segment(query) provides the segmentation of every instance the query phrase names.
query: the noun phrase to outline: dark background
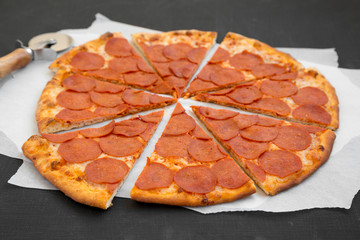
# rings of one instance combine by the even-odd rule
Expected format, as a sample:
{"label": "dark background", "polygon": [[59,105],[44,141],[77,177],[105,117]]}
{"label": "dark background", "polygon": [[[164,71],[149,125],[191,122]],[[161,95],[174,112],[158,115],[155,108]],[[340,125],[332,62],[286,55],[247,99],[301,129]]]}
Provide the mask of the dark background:
{"label": "dark background", "polygon": [[[335,48],[339,56],[340,67],[349,68],[360,68],[360,1],[313,0],[309,1],[241,0],[215,0],[211,1],[197,0],[184,1],[166,0],[116,0],[110,1],[96,0],[80,1],[0,0],[0,57],[15,49],[15,39],[20,39],[25,42],[37,34],[72,28],[87,28],[94,19],[95,14],[99,12],[116,21],[164,31],[180,29],[196,29],[217,31],[219,43],[227,32],[231,31],[255,38],[277,47]],[[140,203],[127,199],[114,198],[113,207],[106,211],[91,208],[77,203],[66,197],[60,192],[20,188],[6,183],[22,163],[0,154],[0,239],[101,239],[108,238],[129,239],[297,239],[360,239],[360,195],[356,196],[350,210],[338,209],[317,209],[286,213],[241,212],[204,215],[179,207],[175,207]]]}

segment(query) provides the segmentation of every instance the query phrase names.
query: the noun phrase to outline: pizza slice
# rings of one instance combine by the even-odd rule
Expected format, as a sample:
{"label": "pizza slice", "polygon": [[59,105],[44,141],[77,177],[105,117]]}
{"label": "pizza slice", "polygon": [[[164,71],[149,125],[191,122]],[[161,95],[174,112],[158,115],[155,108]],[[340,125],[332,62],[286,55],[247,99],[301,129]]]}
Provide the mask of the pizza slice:
{"label": "pizza slice", "polygon": [[42,136],[34,135],[25,142],[22,148],[24,155],[31,160],[39,173],[67,196],[80,203],[99,208],[106,209],[112,205],[112,200],[122,185],[124,181],[135,162],[140,156],[147,143],[155,131],[163,115],[163,111],[152,113],[117,122],[112,121],[109,124],[99,128],[92,128],[60,134],[42,134]]}
{"label": "pizza slice", "polygon": [[132,35],[133,40],[159,74],[169,86],[175,89],[178,97],[182,96],[183,91],[204,58],[208,50],[212,47],[215,42],[217,34],[216,32],[208,32],[196,30],[180,30],[161,33],[137,33]]}
{"label": "pizza slice", "polygon": [[306,124],[312,124],[335,130],[339,127],[339,102],[335,90],[329,82],[315,69],[300,70],[296,73],[279,75],[249,82],[230,88],[196,95],[193,99],[200,101],[209,102],[237,108],[248,111],[256,112]]}
{"label": "pizza slice", "polygon": [[98,79],[119,84],[123,84],[157,93],[166,94],[174,94],[171,89],[155,72],[142,58],[134,49],[121,33],[113,33],[107,32],[99,37],[99,38],[73,48],[69,51],[61,56],[48,67],[55,72],[61,69],[71,72],[81,73],[81,74],[94,77]]}
{"label": "pizza slice", "polygon": [[247,115],[232,111],[221,109],[215,109],[206,107],[192,106],[192,108],[198,118],[203,122],[206,127],[263,191],[269,195],[274,195],[295,185],[298,184],[315,172],[321,165],[327,161],[330,155],[335,138],[335,133],[331,130],[314,126],[306,125],[254,115]]}
{"label": "pizza slice", "polygon": [[229,32],[226,36],[217,50],[205,67],[200,72],[192,82],[186,92],[185,96],[192,96],[202,92],[206,92],[234,86],[251,80],[283,74],[291,74],[291,72],[296,71],[304,67],[288,54],[279,51],[262,42],[235,33]]}
{"label": "pizza slice", "polygon": [[156,203],[173,205],[196,206],[209,205],[232,201],[253,194],[256,190],[254,183],[241,169],[229,155],[202,130],[190,116],[186,114],[184,108],[178,103],[161,137],[158,141],[144,169],[138,178],[131,192],[131,198],[138,201],[152,203]]}
{"label": "pizza slice", "polygon": [[128,86],[115,84],[102,81],[76,73],[71,73],[64,70],[59,70],[47,84],[43,91],[37,106],[36,116],[39,132],[44,133],[51,133],[80,127],[130,114],[162,107],[176,102],[176,98],[165,97],[132,88]]}

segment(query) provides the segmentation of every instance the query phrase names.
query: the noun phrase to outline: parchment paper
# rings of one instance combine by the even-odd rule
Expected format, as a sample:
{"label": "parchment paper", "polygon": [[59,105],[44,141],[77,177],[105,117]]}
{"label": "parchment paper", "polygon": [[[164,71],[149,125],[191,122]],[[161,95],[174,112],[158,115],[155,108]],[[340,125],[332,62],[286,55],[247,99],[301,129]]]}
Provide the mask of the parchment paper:
{"label": "parchment paper", "polygon": [[[303,209],[333,207],[350,208],[352,200],[360,188],[360,163],[357,158],[360,152],[358,148],[360,141],[360,130],[357,126],[360,121],[360,88],[351,82],[360,78],[360,70],[345,70],[337,68],[337,55],[334,49],[308,49],[278,48],[289,53],[308,67],[315,67],[320,70],[336,89],[340,103],[340,128],[336,131],[337,137],[332,154],[328,162],[307,180],[300,185],[272,197],[268,197],[259,189],[257,193],[249,197],[230,203],[204,207],[188,208],[203,213],[212,213],[226,211],[255,211],[259,210],[273,212],[295,211]],[[32,135],[38,133],[34,114],[37,102],[45,85],[51,78],[52,74],[48,69],[49,62],[41,61],[35,62],[23,69],[16,72],[0,81],[0,112],[9,117],[0,119],[0,153],[16,158],[24,159],[24,162],[15,175],[8,182],[18,186],[42,189],[56,189],[35,170],[32,164],[21,152],[21,145]],[[130,34],[142,31],[156,31],[111,21],[101,14],[97,14],[96,19],[88,29],[76,29],[60,31],[70,35],[75,39],[75,46],[95,38],[106,31],[117,32],[122,32],[124,36],[130,40]],[[141,156],[135,165],[117,196],[128,198],[130,191],[146,162],[146,157],[152,153],[155,145],[163,130],[175,105],[164,108],[166,112],[163,120]],[[227,108],[211,104],[198,102],[190,100],[180,99],[179,102],[183,104],[188,113],[196,118],[190,109],[190,105],[197,105],[210,106],[216,108]],[[217,45],[207,54],[207,60],[215,52]],[[106,122],[93,127],[104,126]],[[150,112],[139,113],[145,114]]]}

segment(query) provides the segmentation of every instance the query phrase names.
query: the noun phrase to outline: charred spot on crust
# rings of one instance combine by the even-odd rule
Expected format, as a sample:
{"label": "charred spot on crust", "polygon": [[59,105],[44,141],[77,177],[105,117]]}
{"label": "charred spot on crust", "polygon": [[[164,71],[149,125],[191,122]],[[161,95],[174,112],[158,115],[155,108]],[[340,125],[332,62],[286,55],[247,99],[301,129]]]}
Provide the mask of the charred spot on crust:
{"label": "charred spot on crust", "polygon": [[324,151],[325,149],[323,145],[320,145],[319,148],[321,151]]}
{"label": "charred spot on crust", "polygon": [[182,193],[183,191],[180,187],[178,190],[178,193]]}
{"label": "charred spot on crust", "polygon": [[194,34],[190,31],[186,31],[185,35],[186,34],[188,36],[192,36]]}
{"label": "charred spot on crust", "polygon": [[155,41],[159,40],[159,36],[157,35],[153,36],[150,38],[150,41]]}
{"label": "charred spot on crust", "polygon": [[257,49],[260,49],[261,48],[261,44],[257,42],[254,42],[253,46]]}
{"label": "charred spot on crust", "polygon": [[78,182],[82,181],[83,178],[80,176],[79,175],[76,179],[76,181],[80,181]]}
{"label": "charred spot on crust", "polygon": [[102,40],[105,40],[114,36],[113,35],[111,32],[107,32],[103,34],[100,36],[101,41]]}
{"label": "charred spot on crust", "polygon": [[204,204],[208,204],[209,202],[206,196],[203,196],[203,198],[201,202]]}
{"label": "charred spot on crust", "polygon": [[51,168],[52,170],[56,170],[60,168],[59,167],[61,163],[57,161],[53,161],[52,163],[51,161]]}

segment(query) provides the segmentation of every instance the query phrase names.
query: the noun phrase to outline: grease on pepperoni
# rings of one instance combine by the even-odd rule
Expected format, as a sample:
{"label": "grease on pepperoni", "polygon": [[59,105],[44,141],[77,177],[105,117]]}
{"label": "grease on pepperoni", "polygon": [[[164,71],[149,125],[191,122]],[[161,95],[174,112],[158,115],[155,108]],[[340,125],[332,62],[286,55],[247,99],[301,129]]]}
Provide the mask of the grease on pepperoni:
{"label": "grease on pepperoni", "polygon": [[190,135],[195,137],[199,139],[208,140],[212,138],[207,134],[206,133],[202,128],[197,125],[196,126],[190,133]]}
{"label": "grease on pepperoni", "polygon": [[328,102],[328,98],[326,94],[321,90],[319,88],[313,87],[305,87],[300,89],[296,95],[292,96],[292,98],[296,104],[301,105],[309,104],[314,105],[320,105],[318,106],[324,105]]}
{"label": "grease on pepperoni", "polygon": [[150,123],[156,123],[160,122],[163,116],[164,112],[165,111],[157,111],[159,112],[155,112],[145,115],[141,115],[140,118],[144,121]]}
{"label": "grease on pepperoni", "polygon": [[120,85],[107,82],[103,81],[96,81],[96,86],[94,90],[94,91],[102,93],[118,93],[124,91],[127,87],[123,85]]}
{"label": "grease on pepperoni", "polygon": [[186,59],[184,58],[186,58],[189,51],[193,49],[192,48],[189,44],[183,43],[176,43],[174,44],[170,44],[166,46],[163,50],[163,52],[164,56],[172,60]]}
{"label": "grease on pepperoni", "polygon": [[295,154],[291,152],[284,150],[275,150],[273,151],[268,151],[261,155],[258,161],[262,169],[263,169],[268,173],[283,178],[288,176],[302,169],[302,163],[299,157]]}
{"label": "grease on pepperoni", "polygon": [[288,70],[286,68],[277,64],[260,64],[262,65],[258,65],[251,68],[251,71],[255,77],[260,78],[267,77],[284,73]]}
{"label": "grease on pepperoni", "polygon": [[97,142],[91,139],[81,138],[75,138],[71,140],[60,144],[59,149],[58,147],[58,152],[62,158],[68,162],[74,163],[78,163],[96,159],[102,152]]}
{"label": "grease on pepperoni", "polygon": [[110,80],[118,82],[122,82],[123,78],[123,74],[115,71],[111,69],[107,68],[103,68],[105,69],[94,70],[96,71],[90,71],[86,72],[86,74],[93,77],[98,78],[105,80]]}
{"label": "grease on pepperoni", "polygon": [[112,121],[110,123],[102,127],[96,128],[91,128],[80,130],[80,133],[85,137],[91,138],[100,137],[110,134],[113,130],[116,122]]}
{"label": "grease on pepperoni", "polygon": [[259,120],[259,116],[257,115],[250,115],[238,114],[234,119],[234,121],[238,127],[238,129],[243,129],[255,125],[253,124],[257,124]]}
{"label": "grease on pepperoni", "polygon": [[124,38],[115,37],[108,40],[105,46],[105,51],[109,54],[116,57],[125,57],[132,56],[133,54],[133,48],[125,38]]}
{"label": "grease on pepperoni", "polygon": [[210,75],[210,81],[211,81],[216,84],[221,86],[226,85],[237,83],[238,83],[244,80],[245,79],[244,75],[240,72],[234,69],[227,68],[223,68],[215,72]]}
{"label": "grease on pepperoni", "polygon": [[123,92],[122,97],[124,101],[124,102],[134,106],[144,106],[149,104],[150,102],[150,96],[152,95],[143,91],[131,89],[127,89]]}
{"label": "grease on pepperoni", "polygon": [[127,104],[120,104],[115,107],[109,108],[111,107],[100,107],[102,106],[97,107],[95,111],[94,112],[96,115],[103,116],[118,115],[126,111],[129,107]]}
{"label": "grease on pepperoni", "polygon": [[70,63],[73,67],[78,69],[82,71],[97,70],[103,67],[103,66],[105,62],[104,58],[98,54],[82,51],[76,54],[75,54]]}
{"label": "grease on pepperoni", "polygon": [[157,126],[158,125],[154,123],[151,123],[147,124],[147,129],[139,135],[143,140],[147,142],[151,137],[154,132],[155,132]]}
{"label": "grease on pepperoni", "polygon": [[185,113],[185,110],[180,103],[178,103],[175,108],[172,114],[172,115],[176,115],[180,114]]}
{"label": "grease on pepperoni", "polygon": [[75,121],[73,122],[85,120],[89,119],[94,118],[97,116],[96,114],[86,109],[87,110],[77,110],[63,109],[57,114],[56,114],[55,118],[64,121]]}
{"label": "grease on pepperoni", "polygon": [[144,60],[139,58],[137,61],[137,66],[141,71],[149,73],[154,73],[154,71]]}
{"label": "grease on pepperoni", "polygon": [[174,175],[172,171],[169,168],[162,164],[158,163],[151,163],[147,164],[137,180],[135,184],[139,189],[145,190],[149,190],[159,188],[164,188],[168,187],[172,184]]}
{"label": "grease on pepperoni", "polygon": [[198,64],[200,64],[203,58],[204,58],[207,51],[207,49],[203,47],[197,47],[199,48],[194,48],[187,53],[187,59],[191,62]]}
{"label": "grease on pepperoni", "polygon": [[302,105],[295,109],[292,114],[294,118],[301,120],[310,121],[322,124],[326,124],[326,125],[331,123],[331,115],[325,110],[320,106],[307,104],[308,105]]}
{"label": "grease on pepperoni", "polygon": [[210,140],[205,140],[193,139],[188,146],[188,151],[191,157],[196,160],[202,162],[210,162],[219,160],[225,157],[226,157],[226,155],[220,151],[218,146],[214,141]]}
{"label": "grease on pepperoni", "polygon": [[240,130],[240,134],[243,138],[254,141],[261,142],[268,142],[276,138],[278,134],[278,131],[276,127],[271,127],[257,126],[256,125]]}
{"label": "grease on pepperoni", "polygon": [[237,102],[241,104],[249,104],[261,98],[262,96],[261,91],[260,93],[259,89],[254,86],[241,86],[243,87],[238,87],[233,90],[232,92],[227,94],[228,97]]}
{"label": "grease on pepperoni", "polygon": [[221,160],[216,163],[211,167],[211,171],[216,175],[217,179],[217,185],[221,186],[222,187],[233,189],[239,188],[249,181],[250,179],[240,168],[232,159],[227,158],[222,160]]}
{"label": "grease on pepperoni", "polygon": [[253,159],[257,158],[264,152],[268,149],[269,145],[268,143],[259,142],[249,141],[245,139],[240,136],[236,136],[238,137],[233,138],[227,142],[231,149],[238,155],[247,159]]}
{"label": "grease on pepperoni", "polygon": [[143,45],[143,47],[147,55],[151,61],[156,62],[168,62],[170,61],[163,53],[163,51],[165,47],[166,46],[160,45],[149,46]]}
{"label": "grease on pepperoni", "polygon": [[55,143],[62,143],[70,140],[78,136],[78,131],[73,131],[75,132],[70,132],[59,134],[51,134],[41,133],[42,136],[48,140]]}
{"label": "grease on pepperoni", "polygon": [[228,140],[233,138],[239,134],[239,129],[238,125],[234,119],[235,118],[229,118],[231,119],[221,120],[217,120],[207,119],[205,120],[207,123],[220,139],[224,140]]}
{"label": "grease on pepperoni", "polygon": [[196,70],[197,66],[198,65],[185,60],[178,60],[176,61],[172,61],[169,66],[170,71],[177,77],[182,78],[187,78],[191,77]]}
{"label": "grease on pepperoni", "polygon": [[233,111],[222,109],[214,109],[201,106],[199,108],[200,114],[207,118],[215,119],[217,120],[221,120],[228,119],[234,117],[240,113],[238,113]]}
{"label": "grease on pepperoni", "polygon": [[216,64],[207,64],[200,72],[197,76],[199,78],[205,81],[211,81],[211,76],[212,74],[217,72],[221,70],[223,68],[220,65]]}
{"label": "grease on pepperoni", "polygon": [[137,137],[124,137],[111,134],[110,135],[103,137],[101,137],[99,142],[100,146],[100,147],[104,153],[111,155],[111,156],[120,157],[130,156],[138,152],[143,146],[143,144],[139,141]]}
{"label": "grease on pepperoni", "polygon": [[284,102],[280,100],[275,98],[268,97],[266,98],[262,98],[259,100],[250,104],[251,108],[260,110],[264,111],[263,110],[267,111],[272,112],[278,115],[283,116],[289,115],[291,111],[290,107]]}
{"label": "grease on pepperoni", "polygon": [[191,93],[194,93],[198,91],[203,91],[210,90],[217,87],[218,86],[213,83],[208,81],[204,81],[200,79],[194,79],[196,80],[192,81],[187,91]]}
{"label": "grease on pepperoni", "polygon": [[183,168],[176,173],[174,177],[174,180],[177,185],[186,192],[203,194],[208,193],[214,190],[217,182],[217,179],[210,169],[204,166],[188,166]]}
{"label": "grease on pepperoni", "polygon": [[259,55],[251,53],[245,50],[241,53],[236,54],[230,58],[230,64],[234,67],[239,70],[250,70],[255,66],[259,65],[263,63],[263,60]]}
{"label": "grease on pepperoni", "polygon": [[280,125],[283,122],[280,120],[274,119],[266,117],[259,117],[258,122],[256,123],[257,125],[269,127],[272,126]]}
{"label": "grease on pepperoni", "polygon": [[138,58],[134,57],[125,57],[123,58],[114,58],[111,60],[110,60],[108,64],[110,69],[111,69],[116,72],[120,73],[124,73],[133,72],[139,71],[137,64]]}
{"label": "grease on pepperoni", "polygon": [[304,150],[310,146],[312,139],[310,135],[305,129],[294,126],[282,126],[278,128],[278,135],[272,142],[279,147],[283,149],[290,150],[295,150],[297,151]]}
{"label": "grease on pepperoni", "polygon": [[73,110],[81,110],[86,109],[92,106],[93,105],[90,99],[90,97],[88,93],[82,93],[65,90],[58,94],[56,98],[58,104],[63,107]]}
{"label": "grease on pepperoni", "polygon": [[92,92],[90,94],[91,101],[97,104],[98,105],[105,107],[115,107],[119,105],[120,104],[124,103],[122,99],[121,94],[104,93]]}
{"label": "grease on pepperoni", "polygon": [[220,47],[218,47],[218,48],[212,57],[209,62],[212,63],[219,63],[227,61],[230,57],[230,55],[228,51]]}
{"label": "grease on pepperoni", "polygon": [[78,92],[88,92],[92,90],[95,86],[95,79],[80,75],[81,74],[75,74],[66,78],[62,81],[62,85],[67,89]]}
{"label": "grease on pepperoni", "polygon": [[186,114],[180,114],[176,115],[173,115],[170,119],[163,133],[163,134],[168,135],[179,135],[187,133],[191,131],[195,128],[196,124],[193,118],[192,118]]}
{"label": "grease on pepperoni", "polygon": [[138,136],[139,135],[147,129],[147,123],[138,119],[131,119],[127,120],[124,120],[116,123],[114,128],[113,130],[113,134],[121,135],[125,136],[130,137]]}
{"label": "grease on pepperoni", "polygon": [[163,77],[172,76],[173,74],[170,70],[169,68],[170,64],[169,62],[164,62],[166,63],[155,63],[153,64],[155,68],[161,77]]}
{"label": "grease on pepperoni", "polygon": [[280,81],[264,80],[261,84],[260,90],[265,94],[271,95],[271,96],[280,98],[294,95],[298,90],[297,86],[291,82],[289,81]]}
{"label": "grease on pepperoni", "polygon": [[298,74],[298,72],[286,72],[288,73],[284,73],[279,75],[271,76],[270,79],[273,80],[281,81],[286,80],[295,80],[297,78]]}
{"label": "grease on pepperoni", "polygon": [[162,136],[157,143],[155,147],[155,150],[158,155],[165,157],[173,157],[184,158],[188,158],[188,146],[192,139],[192,137],[186,134],[182,134],[184,135],[174,136]]}
{"label": "grease on pepperoni", "polygon": [[129,170],[129,168],[125,162],[116,159],[110,158],[100,158],[88,164],[85,169],[85,175],[87,180],[94,183],[115,183],[119,182],[123,180],[127,174]]}
{"label": "grease on pepperoni", "polygon": [[141,87],[145,87],[149,86],[153,84],[160,79],[158,77],[155,73],[151,73],[141,72],[140,71],[138,72],[128,73],[124,75],[124,80],[126,84],[139,86]]}
{"label": "grease on pepperoni", "polygon": [[251,171],[252,175],[260,181],[263,182],[266,180],[266,174],[264,170],[261,167],[249,160],[245,160],[246,167]]}

